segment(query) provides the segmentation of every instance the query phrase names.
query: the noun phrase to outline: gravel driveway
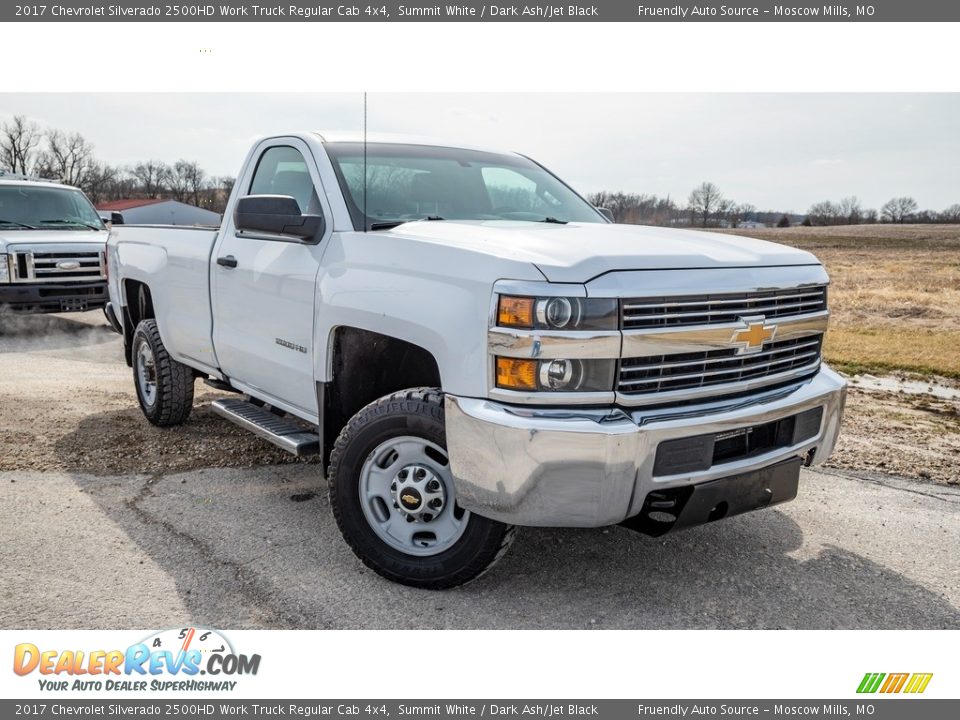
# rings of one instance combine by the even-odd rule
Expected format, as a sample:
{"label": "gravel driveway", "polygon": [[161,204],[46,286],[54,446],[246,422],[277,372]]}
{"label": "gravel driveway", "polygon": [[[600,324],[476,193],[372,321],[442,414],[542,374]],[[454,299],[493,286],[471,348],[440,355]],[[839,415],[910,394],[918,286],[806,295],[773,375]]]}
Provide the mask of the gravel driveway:
{"label": "gravel driveway", "polygon": [[327,506],[321,467],[293,459],[207,412],[201,404],[219,395],[198,390],[198,406],[187,425],[170,431],[150,427],[136,409],[130,370],[122,362],[120,341],[92,314],[23,319],[0,329],[0,537],[6,552],[0,553],[0,628],[158,628],[188,623],[227,628],[960,628],[960,586],[956,551],[960,544],[960,487],[838,470],[803,472],[799,498],[792,503],[654,540],[618,527],[593,530],[523,529],[505,559],[490,574],[463,588],[441,593],[409,589],[386,582],[362,566],[343,544]]}

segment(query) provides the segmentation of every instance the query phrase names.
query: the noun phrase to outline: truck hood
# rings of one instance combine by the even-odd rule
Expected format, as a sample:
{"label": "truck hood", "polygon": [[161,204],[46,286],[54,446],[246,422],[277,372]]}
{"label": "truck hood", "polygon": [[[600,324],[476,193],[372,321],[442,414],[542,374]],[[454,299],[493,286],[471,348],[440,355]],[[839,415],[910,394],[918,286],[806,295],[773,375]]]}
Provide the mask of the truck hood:
{"label": "truck hood", "polygon": [[61,245],[75,243],[82,243],[86,244],[97,243],[105,244],[108,237],[108,231],[78,230],[11,230],[4,228],[0,233],[0,253],[5,252],[9,248],[21,247],[25,248],[40,245]]}
{"label": "truck hood", "polygon": [[617,271],[808,265],[818,265],[819,261],[810,253],[776,243],[725,234],[633,225],[578,223],[558,224],[504,221],[415,221],[385,232],[407,239],[434,242],[534,264],[550,282],[585,283],[604,274]]}

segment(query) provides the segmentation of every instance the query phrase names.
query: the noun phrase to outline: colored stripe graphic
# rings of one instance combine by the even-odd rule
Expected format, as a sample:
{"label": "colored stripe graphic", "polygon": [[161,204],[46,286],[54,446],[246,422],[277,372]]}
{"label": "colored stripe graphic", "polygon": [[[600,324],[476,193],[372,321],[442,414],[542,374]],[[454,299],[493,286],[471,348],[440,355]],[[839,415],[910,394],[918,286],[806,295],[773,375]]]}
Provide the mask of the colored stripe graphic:
{"label": "colored stripe graphic", "polygon": [[915,673],[912,676],[904,692],[907,693],[923,693],[932,678],[933,673]]}
{"label": "colored stripe graphic", "polygon": [[909,677],[909,673],[890,673],[880,689],[880,693],[899,693]]}
{"label": "colored stripe graphic", "polygon": [[878,692],[888,694],[905,693],[916,694],[923,693],[933,677],[933,673],[892,673],[888,675],[881,673],[871,673],[867,672],[864,676],[856,691],[859,694],[869,694]]}
{"label": "colored stripe graphic", "polygon": [[885,673],[866,673],[857,690],[857,693],[872,693],[876,692],[881,682],[885,678]]}

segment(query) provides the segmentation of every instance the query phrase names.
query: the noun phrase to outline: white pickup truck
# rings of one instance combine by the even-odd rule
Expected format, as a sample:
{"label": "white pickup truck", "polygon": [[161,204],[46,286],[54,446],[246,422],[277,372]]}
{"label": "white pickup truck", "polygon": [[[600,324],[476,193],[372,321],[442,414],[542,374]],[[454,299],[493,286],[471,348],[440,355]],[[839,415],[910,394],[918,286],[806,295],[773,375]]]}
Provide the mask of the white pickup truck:
{"label": "white pickup truck", "polygon": [[55,182],[0,171],[0,311],[41,312],[82,311],[105,307],[107,300],[105,249],[108,232],[91,203],[80,189]]}
{"label": "white pickup truck", "polygon": [[124,226],[113,229],[108,247],[111,304],[107,312],[123,336],[142,411],[155,425],[181,424],[190,414],[196,377],[239,396],[213,402],[215,411],[295,454],[320,453],[327,465],[330,500],[341,533],[363,562],[390,580],[427,588],[450,588],[480,575],[504,552],[517,525],[596,527],[620,523],[653,536],[795,498],[801,465],[824,462],[836,444],[845,397],[845,382],[820,361],[827,322],[827,273],[808,252],[752,239],[663,228],[616,225],[543,167],[521,155],[400,138],[368,138],[303,133],[265,138],[252,146],[219,230]]}

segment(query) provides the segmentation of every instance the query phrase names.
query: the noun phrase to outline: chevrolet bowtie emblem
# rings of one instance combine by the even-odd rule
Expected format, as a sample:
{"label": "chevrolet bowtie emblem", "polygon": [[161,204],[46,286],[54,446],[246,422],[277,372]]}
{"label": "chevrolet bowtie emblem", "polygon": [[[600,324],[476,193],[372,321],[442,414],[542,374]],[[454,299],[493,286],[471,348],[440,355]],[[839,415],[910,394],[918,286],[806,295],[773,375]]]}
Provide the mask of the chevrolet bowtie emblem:
{"label": "chevrolet bowtie emblem", "polygon": [[745,327],[734,332],[731,342],[739,346],[738,353],[744,353],[755,352],[761,349],[764,343],[774,338],[777,328],[775,324],[767,324],[764,316],[754,316],[752,317],[741,317],[740,321]]}
{"label": "chevrolet bowtie emblem", "polygon": [[405,503],[411,506],[415,506],[419,504],[419,498],[411,494],[405,494],[400,497]]}

